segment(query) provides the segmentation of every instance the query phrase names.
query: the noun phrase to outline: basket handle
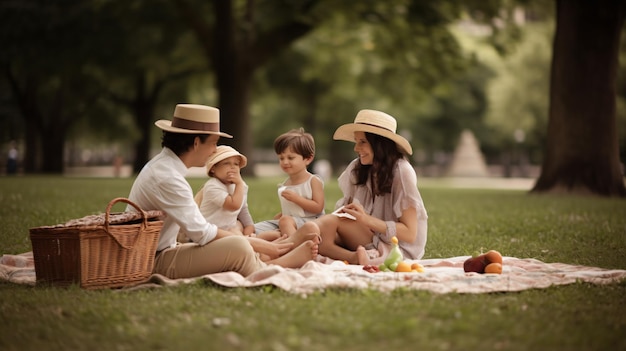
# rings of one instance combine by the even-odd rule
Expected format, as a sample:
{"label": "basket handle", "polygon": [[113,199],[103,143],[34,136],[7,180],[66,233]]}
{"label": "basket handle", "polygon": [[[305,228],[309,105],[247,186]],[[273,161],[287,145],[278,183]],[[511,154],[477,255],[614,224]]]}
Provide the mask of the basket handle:
{"label": "basket handle", "polygon": [[[126,198],[117,197],[111,200],[107,206],[105,213],[105,218],[104,229],[108,235],[112,237],[118,244],[125,249],[132,249],[137,241],[139,236],[147,227],[148,217],[145,211],[142,210],[138,205]],[[110,212],[113,206],[119,202],[124,202],[132,206],[140,212],[142,216],[143,220],[139,232],[134,241],[132,245],[128,246],[121,243],[115,236],[111,234],[109,229],[110,221]]]}

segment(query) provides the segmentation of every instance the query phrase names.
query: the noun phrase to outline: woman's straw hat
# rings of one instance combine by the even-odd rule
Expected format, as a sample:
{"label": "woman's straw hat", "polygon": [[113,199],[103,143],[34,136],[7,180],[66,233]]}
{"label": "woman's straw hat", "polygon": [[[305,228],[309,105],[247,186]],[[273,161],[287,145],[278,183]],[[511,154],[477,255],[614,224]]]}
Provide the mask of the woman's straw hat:
{"label": "woman's straw hat", "polygon": [[240,156],[240,169],[245,167],[247,164],[247,158],[235,149],[229,146],[223,145],[218,145],[216,150],[209,158],[206,164],[207,173],[209,173],[213,166],[219,162],[230,157],[236,156]]}
{"label": "woman's straw hat", "polygon": [[399,150],[405,154],[412,155],[412,148],[409,142],[402,136],[396,134],[397,124],[395,118],[381,111],[371,110],[366,109],[359,111],[353,123],[345,124],[339,127],[333,135],[333,139],[337,140],[354,141],[354,132],[367,132],[385,137],[395,142]]}
{"label": "woman's straw hat", "polygon": [[228,138],[232,138],[232,136],[226,133],[220,132],[220,118],[219,109],[208,106],[192,104],[178,104],[175,109],[172,121],[168,120],[159,120],[155,122],[156,127],[169,132],[189,134],[213,134]]}

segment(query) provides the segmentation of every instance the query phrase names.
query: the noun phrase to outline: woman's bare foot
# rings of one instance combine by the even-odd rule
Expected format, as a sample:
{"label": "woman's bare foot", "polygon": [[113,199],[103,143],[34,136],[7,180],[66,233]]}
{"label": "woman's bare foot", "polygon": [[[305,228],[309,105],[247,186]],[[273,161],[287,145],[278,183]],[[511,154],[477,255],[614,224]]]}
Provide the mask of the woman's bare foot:
{"label": "woman's bare foot", "polygon": [[266,262],[269,264],[274,264],[279,265],[286,268],[299,268],[307,262],[313,260],[317,258],[319,245],[312,240],[307,240],[294,249],[282,256],[273,260]]}
{"label": "woman's bare foot", "polygon": [[358,246],[356,250],[357,260],[358,264],[364,266],[369,264],[370,259],[366,249],[362,246]]}

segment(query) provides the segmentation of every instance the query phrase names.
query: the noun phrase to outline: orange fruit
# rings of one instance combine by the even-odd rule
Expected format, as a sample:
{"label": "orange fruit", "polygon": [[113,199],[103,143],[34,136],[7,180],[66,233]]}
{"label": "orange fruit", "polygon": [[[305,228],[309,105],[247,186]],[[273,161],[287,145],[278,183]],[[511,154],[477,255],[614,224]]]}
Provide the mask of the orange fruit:
{"label": "orange fruit", "polygon": [[398,272],[411,272],[411,266],[406,262],[399,262],[397,266],[395,271]]}
{"label": "orange fruit", "polygon": [[424,268],[421,264],[417,263],[413,263],[411,266],[411,270],[413,271],[420,272],[424,272]]}
{"label": "orange fruit", "polygon": [[501,274],[502,272],[502,264],[495,262],[493,263],[491,263],[486,266],[484,272],[486,273]]}
{"label": "orange fruit", "polygon": [[502,257],[500,253],[498,251],[494,250],[491,250],[486,253],[485,254],[485,258],[488,264],[489,263],[497,263],[502,264]]}

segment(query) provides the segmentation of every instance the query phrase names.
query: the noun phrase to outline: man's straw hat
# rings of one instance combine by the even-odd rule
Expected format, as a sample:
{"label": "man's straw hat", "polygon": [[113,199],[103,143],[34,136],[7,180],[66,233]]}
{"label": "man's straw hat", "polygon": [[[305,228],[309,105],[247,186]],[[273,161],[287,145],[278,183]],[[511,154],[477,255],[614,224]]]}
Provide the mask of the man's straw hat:
{"label": "man's straw hat", "polygon": [[226,133],[220,132],[220,118],[219,109],[208,106],[192,104],[178,104],[176,106],[172,120],[159,120],[154,123],[160,129],[173,133],[196,134],[213,134],[228,138],[232,138],[232,136]]}
{"label": "man's straw hat", "polygon": [[397,124],[395,118],[381,111],[371,110],[366,109],[359,111],[353,123],[345,124],[339,127],[333,135],[333,139],[337,140],[354,141],[354,132],[367,132],[385,137],[395,142],[399,150],[405,154],[412,155],[412,148],[410,144],[405,138],[400,135],[396,134]]}

